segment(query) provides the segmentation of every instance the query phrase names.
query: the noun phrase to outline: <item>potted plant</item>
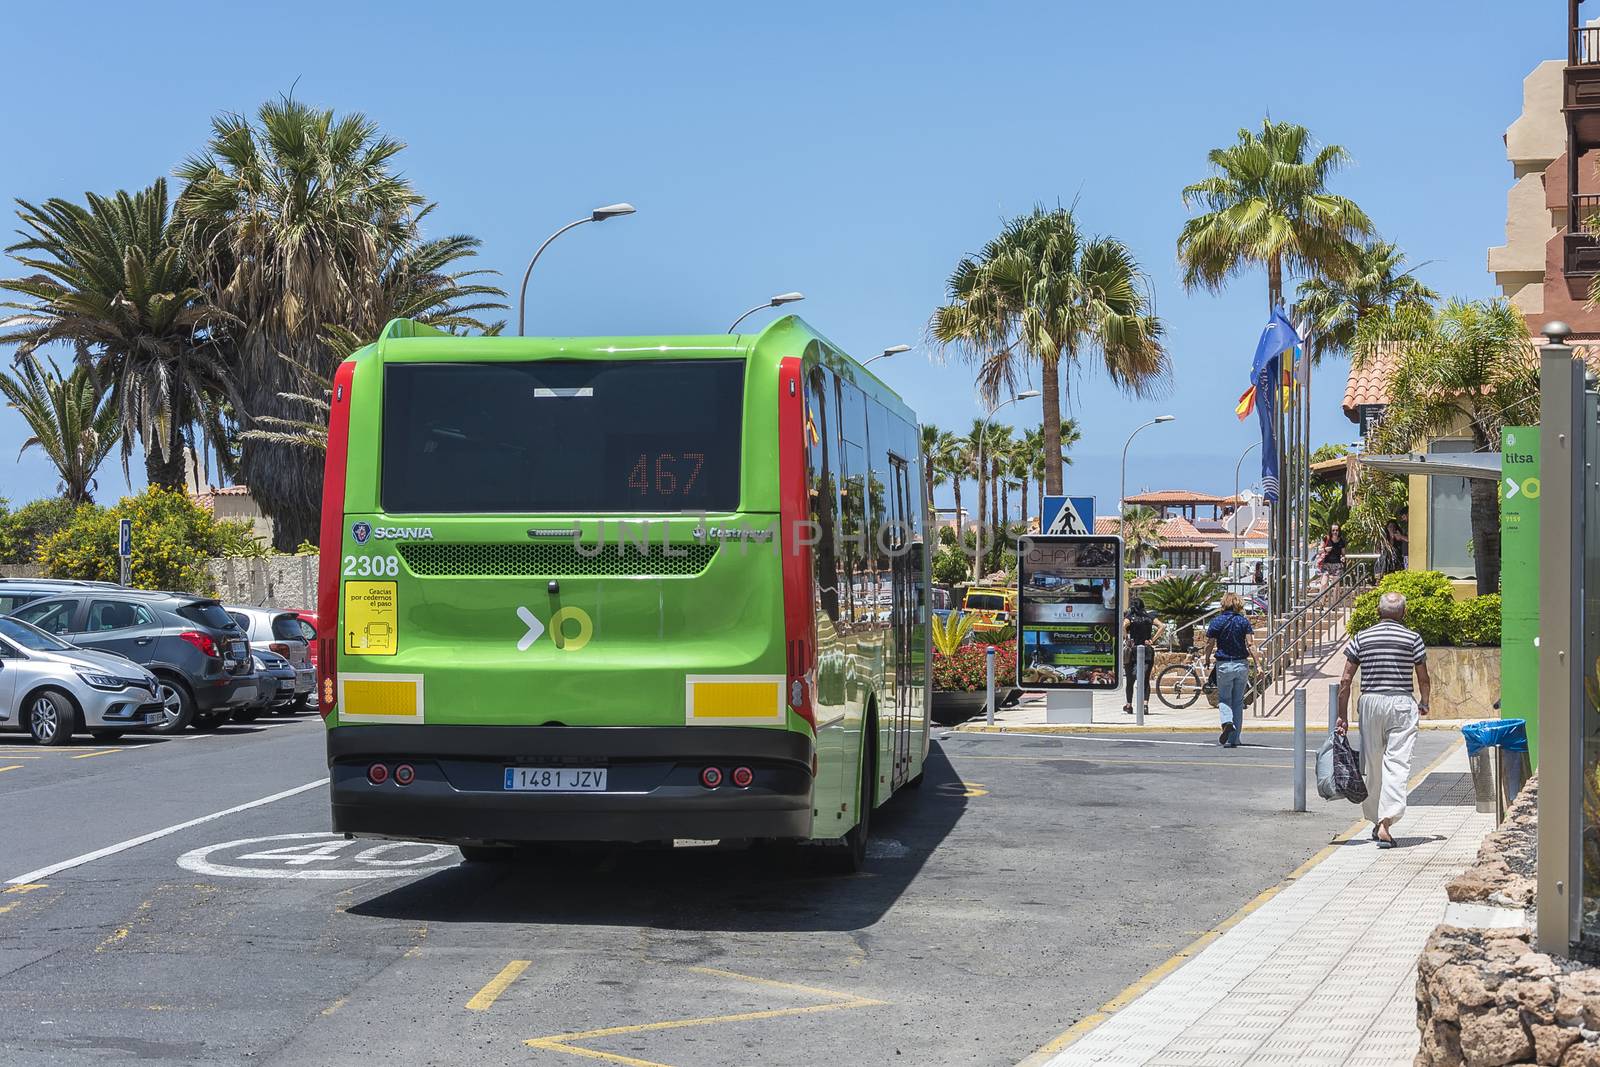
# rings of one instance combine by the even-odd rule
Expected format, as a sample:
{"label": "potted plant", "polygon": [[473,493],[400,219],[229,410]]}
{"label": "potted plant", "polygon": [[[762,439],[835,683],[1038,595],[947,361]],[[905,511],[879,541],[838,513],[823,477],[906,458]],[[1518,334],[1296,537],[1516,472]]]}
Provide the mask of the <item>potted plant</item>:
{"label": "potted plant", "polygon": [[1186,652],[1192,650],[1194,642],[1193,623],[1211,609],[1213,603],[1221,597],[1222,589],[1216,578],[1209,574],[1167,576],[1152,582],[1142,588],[1140,593],[1148,609],[1169,626],[1178,626],[1177,639],[1179,648]]}
{"label": "potted plant", "polygon": [[[987,696],[987,644],[970,641],[971,619],[960,613],[952,613],[946,619],[932,618],[933,666],[932,720],[942,726],[958,725],[984,709]],[[1013,690],[1016,671],[1015,641],[996,643],[995,668],[997,700],[1007,700]]]}

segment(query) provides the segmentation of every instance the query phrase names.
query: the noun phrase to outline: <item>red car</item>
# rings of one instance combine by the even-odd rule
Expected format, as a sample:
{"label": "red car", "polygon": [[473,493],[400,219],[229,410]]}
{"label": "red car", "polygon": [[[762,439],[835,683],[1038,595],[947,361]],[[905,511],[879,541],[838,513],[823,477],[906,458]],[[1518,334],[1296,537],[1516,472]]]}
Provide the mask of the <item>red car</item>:
{"label": "red car", "polygon": [[[309,656],[312,667],[317,669],[319,658],[318,626],[317,612],[295,609],[294,611],[301,624],[301,629],[309,645]],[[309,700],[309,706],[315,708],[320,703],[321,679],[319,670],[316,684]]]}

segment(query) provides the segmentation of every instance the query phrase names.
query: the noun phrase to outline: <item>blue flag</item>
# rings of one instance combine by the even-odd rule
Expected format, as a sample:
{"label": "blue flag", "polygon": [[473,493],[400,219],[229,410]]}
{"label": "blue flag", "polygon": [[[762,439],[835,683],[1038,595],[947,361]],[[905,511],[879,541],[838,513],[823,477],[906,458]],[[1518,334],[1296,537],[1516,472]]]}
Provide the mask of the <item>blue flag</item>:
{"label": "blue flag", "polygon": [[1278,411],[1281,400],[1281,357],[1285,351],[1291,351],[1302,341],[1280,308],[1274,308],[1269,322],[1262,333],[1254,356],[1251,379],[1255,387],[1256,410],[1262,435],[1261,451],[1263,494],[1267,502],[1276,503],[1278,499],[1279,471],[1277,432]]}

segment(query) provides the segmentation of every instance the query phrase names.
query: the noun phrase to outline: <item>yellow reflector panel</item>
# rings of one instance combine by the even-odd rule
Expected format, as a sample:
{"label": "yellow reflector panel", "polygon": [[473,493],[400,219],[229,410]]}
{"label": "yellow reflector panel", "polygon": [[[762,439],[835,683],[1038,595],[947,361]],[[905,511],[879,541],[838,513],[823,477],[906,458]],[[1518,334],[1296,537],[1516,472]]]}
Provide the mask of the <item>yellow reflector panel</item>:
{"label": "yellow reflector panel", "polygon": [[422,722],[424,708],[422,675],[375,675],[353,676],[346,675],[339,678],[341,697],[338,708],[341,721],[397,721]]}
{"label": "yellow reflector panel", "polygon": [[785,720],[782,698],[782,676],[690,676],[686,681],[686,723],[760,723],[782,724]]}

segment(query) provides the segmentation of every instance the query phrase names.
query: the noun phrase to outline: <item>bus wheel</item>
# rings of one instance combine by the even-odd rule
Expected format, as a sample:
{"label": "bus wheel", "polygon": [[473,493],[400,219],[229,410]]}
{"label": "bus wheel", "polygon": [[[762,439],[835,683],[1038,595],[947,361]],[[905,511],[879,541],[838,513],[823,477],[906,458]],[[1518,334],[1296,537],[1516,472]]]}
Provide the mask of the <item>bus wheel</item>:
{"label": "bus wheel", "polygon": [[516,857],[516,850],[509,846],[459,845],[465,863],[504,863],[509,862]]}
{"label": "bus wheel", "polygon": [[830,866],[836,873],[849,874],[861,871],[865,864],[876,772],[876,720],[869,716],[863,735],[863,748],[858,796],[858,820],[855,826],[845,835],[840,844],[828,849],[831,861]]}

